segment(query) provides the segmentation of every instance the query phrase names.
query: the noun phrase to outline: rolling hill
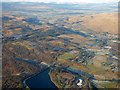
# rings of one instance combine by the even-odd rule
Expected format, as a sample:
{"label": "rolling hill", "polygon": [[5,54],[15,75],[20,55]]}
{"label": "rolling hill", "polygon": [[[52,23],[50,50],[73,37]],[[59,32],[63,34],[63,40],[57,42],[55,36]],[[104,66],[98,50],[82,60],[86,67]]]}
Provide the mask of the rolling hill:
{"label": "rolling hill", "polygon": [[71,29],[76,29],[74,28],[81,29],[88,29],[98,32],[108,32],[113,34],[117,34],[118,32],[118,18],[117,13],[103,13],[99,14],[89,15],[82,16],[84,15],[80,16],[82,15],[74,16],[70,16],[68,21],[64,21],[71,24],[68,25],[68,24],[65,26],[69,27],[69,26],[73,28]]}

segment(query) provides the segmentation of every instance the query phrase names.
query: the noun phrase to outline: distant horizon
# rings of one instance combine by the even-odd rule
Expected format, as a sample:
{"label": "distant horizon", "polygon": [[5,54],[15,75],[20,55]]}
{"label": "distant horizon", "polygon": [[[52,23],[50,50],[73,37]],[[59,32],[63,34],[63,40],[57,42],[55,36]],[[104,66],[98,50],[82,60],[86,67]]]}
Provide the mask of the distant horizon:
{"label": "distant horizon", "polygon": [[86,1],[80,0],[68,0],[70,1],[66,0],[8,0],[10,1],[6,0],[2,0],[2,2],[23,2],[23,3],[27,2],[25,3],[29,2],[33,2],[46,3],[55,3],[60,4],[71,3],[75,4],[84,3],[117,3],[120,1],[118,0],[99,0],[101,1],[95,0],[84,0]]}
{"label": "distant horizon", "polygon": [[38,3],[51,4],[79,4],[77,5],[84,4],[114,4],[118,5],[120,2],[112,2],[100,3],[82,3],[84,2],[78,3],[62,3],[50,2],[49,3],[43,2],[0,2],[3,3]]}

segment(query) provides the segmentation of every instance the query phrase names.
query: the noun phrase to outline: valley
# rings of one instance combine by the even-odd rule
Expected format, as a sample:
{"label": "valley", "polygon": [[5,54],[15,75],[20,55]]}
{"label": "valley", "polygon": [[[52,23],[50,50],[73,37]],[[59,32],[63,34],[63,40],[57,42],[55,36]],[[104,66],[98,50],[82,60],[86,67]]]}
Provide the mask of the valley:
{"label": "valley", "polygon": [[[120,87],[119,83],[117,83],[119,79],[119,68],[118,64],[120,56],[119,55],[119,43],[120,43],[118,35],[119,35],[118,31],[117,12],[117,8],[110,8],[111,4],[103,5],[106,8],[94,8],[102,5],[90,5],[88,9],[88,5],[83,5],[83,7],[79,5],[75,5],[67,4],[68,5],[50,3],[46,4],[47,3],[3,3],[3,8],[6,8],[3,12],[2,19],[2,64],[3,88],[26,88],[23,82],[25,79],[32,75],[35,75],[45,70],[49,67],[50,68],[49,75],[52,82],[59,88],[88,88],[86,89],[93,88],[101,88],[99,87],[109,88],[109,83],[112,83],[112,88],[116,88]],[[90,13],[89,9],[92,10]]]}

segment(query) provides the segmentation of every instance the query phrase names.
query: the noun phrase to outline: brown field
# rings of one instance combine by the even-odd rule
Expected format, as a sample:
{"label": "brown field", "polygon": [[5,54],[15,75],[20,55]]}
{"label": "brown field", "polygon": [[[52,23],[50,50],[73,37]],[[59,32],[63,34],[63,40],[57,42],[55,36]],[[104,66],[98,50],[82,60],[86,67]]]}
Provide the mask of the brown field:
{"label": "brown field", "polygon": [[113,34],[117,34],[118,32],[118,18],[117,13],[103,13],[101,14],[89,15],[85,15],[87,16],[82,17],[79,15],[75,17],[70,17],[69,21],[67,22],[72,23],[73,22],[84,21],[76,24],[73,25],[79,27],[78,29],[82,29],[80,28],[86,29],[84,28],[89,29],[99,32],[108,32]]}

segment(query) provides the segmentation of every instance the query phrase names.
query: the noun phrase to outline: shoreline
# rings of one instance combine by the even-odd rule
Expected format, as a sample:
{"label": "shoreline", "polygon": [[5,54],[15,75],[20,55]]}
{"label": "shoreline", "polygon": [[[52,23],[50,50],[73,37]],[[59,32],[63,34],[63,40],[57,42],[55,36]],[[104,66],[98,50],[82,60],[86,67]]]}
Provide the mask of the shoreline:
{"label": "shoreline", "polygon": [[55,83],[51,77],[50,72],[48,73],[50,77],[50,79],[55,85],[58,89],[61,87],[58,87],[57,83]]}
{"label": "shoreline", "polygon": [[[26,83],[27,80],[45,71],[51,68],[49,67],[47,67],[47,68],[38,73],[34,74],[29,76],[23,80],[23,84],[26,86],[24,87],[30,90],[30,86],[29,88],[28,85]],[[61,88],[57,83],[54,83],[56,82],[52,79],[52,75],[50,74],[50,70],[48,74],[50,78],[50,79],[52,82],[58,89]],[[97,80],[95,79],[90,79],[90,82],[99,88],[105,88],[96,83],[91,80]],[[75,73],[79,73],[77,72],[71,71],[71,72]],[[104,81],[103,79],[102,81]],[[70,71],[70,70],[69,69],[69,71]]]}
{"label": "shoreline", "polygon": [[43,72],[47,70],[48,68],[49,70],[49,67],[45,69],[38,73],[30,75],[31,76],[26,77],[23,81],[24,82],[22,82],[26,89],[27,88],[30,90],[30,86],[29,88],[28,85],[26,83],[27,80]]}

